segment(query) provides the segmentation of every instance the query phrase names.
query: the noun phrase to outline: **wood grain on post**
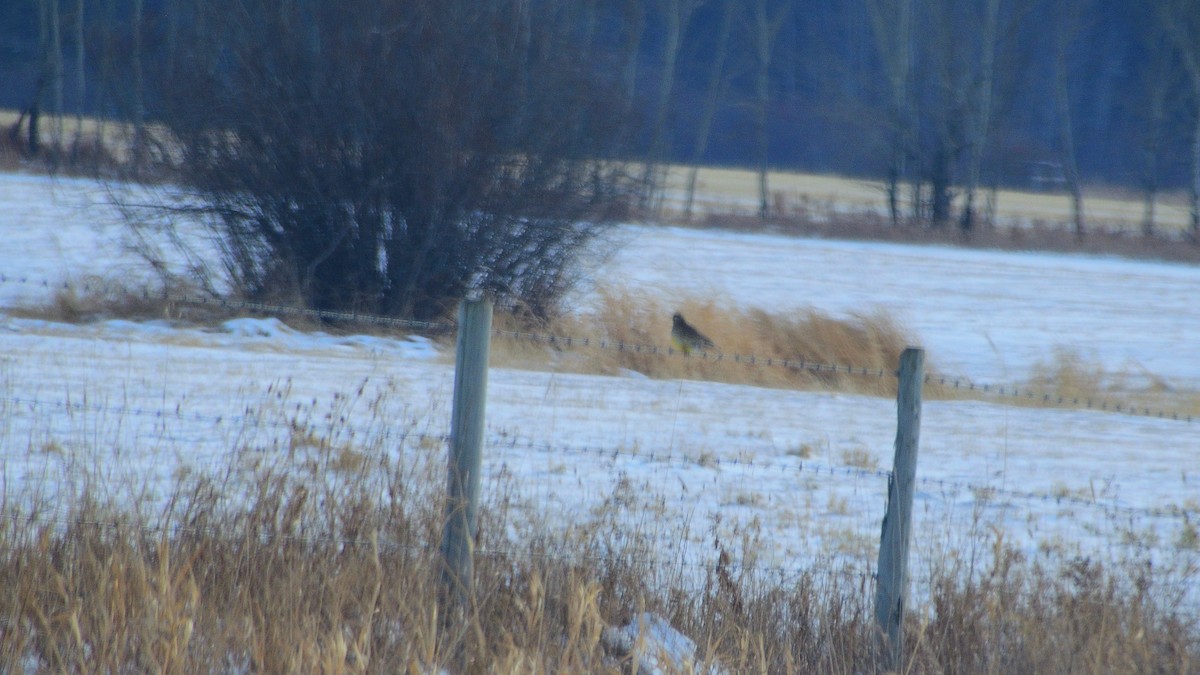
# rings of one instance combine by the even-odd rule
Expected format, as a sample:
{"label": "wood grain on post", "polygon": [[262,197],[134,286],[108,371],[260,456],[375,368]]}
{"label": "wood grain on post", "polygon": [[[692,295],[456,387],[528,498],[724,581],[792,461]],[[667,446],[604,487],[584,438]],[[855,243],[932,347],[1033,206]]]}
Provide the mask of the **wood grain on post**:
{"label": "wood grain on post", "polygon": [[876,613],[881,662],[888,671],[900,670],[903,656],[903,621],[908,592],[908,555],[912,526],[912,509],[919,440],[924,353],[922,349],[910,347],[903,352],[900,359],[897,404],[898,422],[892,475],[889,480],[887,508],[883,522],[877,568]]}

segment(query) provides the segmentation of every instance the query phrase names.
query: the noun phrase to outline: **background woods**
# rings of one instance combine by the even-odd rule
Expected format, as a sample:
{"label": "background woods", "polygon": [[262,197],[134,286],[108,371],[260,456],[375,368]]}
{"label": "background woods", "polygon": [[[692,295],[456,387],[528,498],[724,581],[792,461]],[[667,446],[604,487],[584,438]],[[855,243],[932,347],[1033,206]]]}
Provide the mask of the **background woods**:
{"label": "background woods", "polygon": [[[1200,32],[1200,2],[1132,3],[1095,0],[1065,8],[1047,0],[859,0],[831,5],[794,0],[604,0],[461,2],[223,0],[198,6],[171,0],[24,0],[0,6],[0,104],[22,113],[8,133],[10,145],[57,164],[91,159],[83,118],[131,127],[130,158],[151,161],[194,189],[226,243],[224,263],[244,294],[257,298],[279,288],[314,305],[424,317],[442,315],[467,286],[487,286],[504,303],[542,317],[553,312],[577,250],[602,232],[620,203],[651,207],[666,164],[745,166],[759,172],[755,212],[769,219],[779,207],[767,182],[768,168],[831,172],[884,180],[892,224],[971,229],[988,219],[985,192],[1001,186],[1063,191],[1072,195],[1073,229],[1086,235],[1082,185],[1111,185],[1143,195],[1143,231],[1155,233],[1156,203],[1163,190],[1191,194],[1191,238],[1200,232]],[[690,215],[695,173],[685,181],[684,213]]]}
{"label": "background woods", "polygon": [[[556,22],[575,50],[589,54],[587,66],[620,84],[613,93],[644,118],[635,151],[649,158],[756,166],[761,148],[756,138],[764,110],[771,166],[881,176],[897,171],[911,178],[946,173],[955,185],[1028,183],[1030,161],[1061,161],[1064,120],[1070,118],[1081,177],[1137,187],[1149,184],[1183,186],[1189,181],[1196,112],[1192,62],[1200,40],[1189,27],[1200,21],[1200,4],[1183,0],[1151,4],[1093,0],[1066,15],[1047,0],[973,0],[964,4],[931,0],[860,0],[832,5],[791,0],[732,3],[725,0],[574,0],[567,2],[489,3],[488,9],[447,7],[442,18],[457,29],[440,37],[470,47],[477,59],[510,57],[489,51],[488,43],[461,40],[482,29],[500,39],[506,29],[482,24],[508,12],[512,21],[529,23]],[[168,79],[191,46],[188,34],[219,35],[211,13],[174,0],[21,0],[0,6],[0,106],[45,112],[86,113],[137,120],[161,118]],[[376,38],[354,41],[361,57],[397,37],[386,24],[387,15],[402,13],[399,3],[356,3],[354,23]],[[293,28],[317,37],[321,1],[264,3],[292,16]],[[560,53],[567,45],[540,44],[542,55]],[[241,24],[263,43],[268,35]],[[512,26],[508,37],[529,44]],[[70,125],[42,133],[71,133]]]}

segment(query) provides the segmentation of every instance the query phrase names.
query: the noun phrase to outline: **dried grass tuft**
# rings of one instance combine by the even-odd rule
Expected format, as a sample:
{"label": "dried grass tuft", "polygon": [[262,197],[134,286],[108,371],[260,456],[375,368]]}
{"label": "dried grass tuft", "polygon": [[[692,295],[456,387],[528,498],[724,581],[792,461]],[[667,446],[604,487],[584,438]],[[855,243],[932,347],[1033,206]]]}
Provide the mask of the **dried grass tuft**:
{"label": "dried grass tuft", "polygon": [[[895,392],[894,371],[901,352],[913,341],[899,323],[883,311],[836,317],[808,308],[787,316],[755,308],[736,308],[734,303],[711,299],[687,299],[674,306],[625,290],[601,290],[595,313],[561,318],[549,325],[531,326],[528,330],[590,339],[588,347],[575,343],[569,348],[508,339],[494,347],[500,363],[539,367],[550,366],[584,372],[614,374],[627,369],[655,378],[692,378],[753,385],[804,388],[831,388],[879,394]],[[670,347],[671,316],[677,311],[715,342],[714,350],[683,355]],[[844,368],[853,365],[854,374]]]}

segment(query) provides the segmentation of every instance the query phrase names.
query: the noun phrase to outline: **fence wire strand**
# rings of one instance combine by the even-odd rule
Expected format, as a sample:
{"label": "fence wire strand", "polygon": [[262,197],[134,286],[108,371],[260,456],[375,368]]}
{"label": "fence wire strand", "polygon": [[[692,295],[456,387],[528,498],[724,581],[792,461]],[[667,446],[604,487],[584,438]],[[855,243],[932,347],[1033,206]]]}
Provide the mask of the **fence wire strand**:
{"label": "fence wire strand", "polygon": [[654,355],[713,362],[742,364],[747,366],[778,367],[817,373],[840,374],[882,378],[889,375],[895,376],[895,371],[842,364],[821,363],[802,359],[788,359],[747,354],[700,350],[683,351],[672,347],[585,336],[557,335],[499,329],[493,329],[493,335],[509,339],[570,349],[587,347],[615,352]]}
{"label": "fence wire strand", "polygon": [[[188,536],[229,541],[231,534],[228,528],[208,527],[179,523],[164,525],[135,525],[109,520],[89,519],[61,510],[41,511],[37,513],[25,514],[0,510],[0,518],[16,525],[33,526],[55,525],[65,531],[69,528],[83,526],[114,532],[136,530],[144,536],[156,538]],[[375,539],[352,538],[324,535],[271,532],[255,532],[256,543],[298,545],[309,548],[333,546],[343,549],[371,549],[376,546],[384,554],[413,553],[427,555],[440,555],[438,545],[402,544],[379,537]],[[591,563],[600,566],[613,562],[614,556],[607,552],[596,552],[563,554],[483,543],[474,552],[476,556],[496,560],[519,560],[565,564]],[[773,565],[756,564],[751,568],[755,573],[768,575],[777,581],[793,583],[806,576],[817,576],[865,581],[874,581],[875,570],[859,571],[851,569],[824,569],[813,566],[798,569]],[[658,569],[679,569],[710,573],[715,571],[723,564],[717,560],[710,562],[695,562],[679,559],[667,559],[636,555],[637,562]],[[387,515],[381,511],[377,516]]]}
{"label": "fence wire strand", "polygon": [[[575,445],[548,442],[505,432],[493,432],[484,441],[489,449],[514,449],[551,454],[585,455],[620,460],[636,459],[661,464],[697,465],[719,469],[777,472],[783,471],[820,478],[878,479],[885,486],[893,474],[888,470],[846,465],[832,465],[798,459],[792,461],[730,457],[706,457],[701,460],[678,451],[637,451],[602,445]],[[216,426],[228,425],[259,426],[289,432],[310,432],[319,429],[332,435],[344,431],[385,442],[397,440],[403,443],[443,446],[451,441],[448,434],[419,432],[414,430],[392,432],[389,427],[360,427],[341,421],[316,424],[299,422],[293,419],[275,419],[259,414],[208,415],[197,413],[184,413],[178,405],[173,411],[122,405],[111,406],[96,402],[48,401],[25,397],[0,398],[4,404],[21,408],[142,417],[159,421],[174,420]],[[1194,519],[1198,513],[1176,506],[1164,507],[1136,507],[1071,495],[1009,489],[990,485],[917,476],[917,483],[928,489],[940,492],[958,491],[973,494],[978,501],[989,501],[996,497],[1027,502],[1051,503],[1098,510],[1107,513],[1141,517]]]}
{"label": "fence wire strand", "polygon": [[[898,376],[895,370],[844,364],[814,362],[803,359],[785,359],[746,354],[699,350],[684,352],[673,347],[620,341],[601,337],[562,335],[500,329],[492,329],[493,336],[566,349],[591,348],[622,353],[643,354],[704,361],[734,363],[754,367],[776,367],[825,374],[880,378]],[[998,400],[1018,401],[1067,410],[1085,410],[1190,423],[1197,422],[1197,415],[1099,398],[1072,396],[1037,390],[1021,385],[977,382],[968,377],[927,374],[924,381],[926,385],[936,384],[946,389]],[[166,292],[155,294],[146,290],[144,296],[180,304],[253,312],[268,315],[298,316],[316,320],[387,327],[440,335],[452,334],[457,328],[454,322],[421,321],[363,313],[325,310],[270,304],[222,297],[181,294]],[[93,287],[87,283],[56,282],[0,273],[0,284],[11,283],[30,285],[53,290],[92,291]]]}
{"label": "fence wire strand", "polygon": [[1142,405],[1123,403],[1090,397],[1070,396],[1037,390],[1016,385],[980,383],[964,377],[950,377],[925,374],[924,384],[934,384],[959,391],[973,392],[1001,399],[1009,399],[1041,404],[1045,406],[1066,409],[1081,409],[1193,423],[1196,417],[1189,414],[1155,409]]}

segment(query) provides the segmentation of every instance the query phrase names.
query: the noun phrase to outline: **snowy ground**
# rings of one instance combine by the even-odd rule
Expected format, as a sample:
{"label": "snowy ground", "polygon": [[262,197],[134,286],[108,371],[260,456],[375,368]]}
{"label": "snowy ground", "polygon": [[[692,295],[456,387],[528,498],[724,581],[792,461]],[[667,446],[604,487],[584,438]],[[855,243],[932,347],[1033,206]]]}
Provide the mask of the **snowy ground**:
{"label": "snowy ground", "polygon": [[[260,466],[309,461],[295,427],[412,461],[440,461],[441,446],[411,439],[439,437],[447,428],[453,373],[451,358],[426,341],[298,333],[273,320],[237,320],[214,329],[119,321],[72,326],[0,315],[0,491],[5,502],[55,501],[62,492],[87,488],[154,509],[180,476],[202,472],[248,475]],[[816,558],[835,558],[863,571],[873,566],[895,431],[894,401],[834,393],[805,393],[688,381],[494,369],[490,372],[486,463],[490,484],[510,479],[532,515],[562,525],[614,513],[661,546],[658,556],[711,563],[713,534],[738,552],[746,535],[762,539],[744,552],[785,575]],[[703,293],[776,310],[812,306],[835,314],[883,308],[913,330],[941,372],[994,382],[1023,380],[1036,360],[1052,358],[1055,346],[1072,347],[1114,371],[1150,372],[1180,391],[1200,390],[1200,313],[1194,303],[1200,268],[1110,259],[811,240],[642,226],[623,227],[624,249],[591,277],[672,298]],[[1031,555],[1078,554],[1109,559],[1148,554],[1163,562],[1196,554],[1182,547],[1200,509],[1195,462],[1200,424],[1088,411],[1024,408],[979,401],[934,401],[923,408],[914,548],[920,571],[960,556],[985,556],[995,531]],[[149,274],[126,243],[102,190],[87,181],[0,175],[1,306],[45,300],[63,280]]]}

